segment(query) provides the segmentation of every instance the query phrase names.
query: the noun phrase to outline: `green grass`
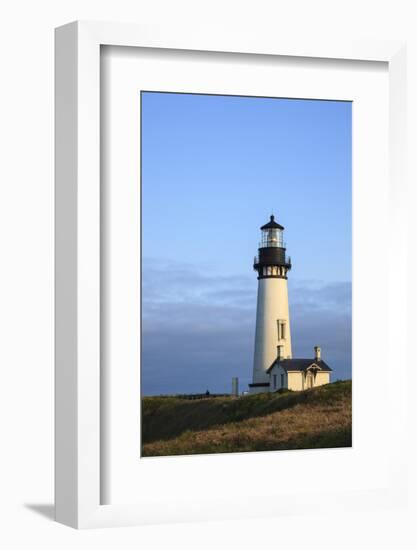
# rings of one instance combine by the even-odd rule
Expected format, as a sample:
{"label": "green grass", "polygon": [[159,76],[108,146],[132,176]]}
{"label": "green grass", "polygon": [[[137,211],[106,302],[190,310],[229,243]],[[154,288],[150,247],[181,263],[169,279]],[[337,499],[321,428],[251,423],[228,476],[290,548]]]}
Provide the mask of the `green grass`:
{"label": "green grass", "polygon": [[339,447],[351,446],[351,381],[340,381],[317,388],[300,392],[274,393],[267,393],[237,398],[229,397],[217,397],[191,401],[170,397],[145,397],[142,401],[143,427],[142,442],[143,456],[152,456],[264,450]]}

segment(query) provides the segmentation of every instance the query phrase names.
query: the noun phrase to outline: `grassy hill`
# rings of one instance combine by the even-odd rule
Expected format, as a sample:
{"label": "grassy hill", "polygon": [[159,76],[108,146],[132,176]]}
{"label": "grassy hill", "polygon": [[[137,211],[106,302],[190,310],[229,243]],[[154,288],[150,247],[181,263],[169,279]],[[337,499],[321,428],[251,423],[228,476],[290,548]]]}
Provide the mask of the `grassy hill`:
{"label": "grassy hill", "polygon": [[340,381],[328,385],[300,392],[268,393],[239,397],[215,397],[193,401],[170,397],[146,397],[142,399],[143,431],[142,449],[145,456],[177,455],[211,453],[335,447],[350,447],[352,438],[351,421],[351,381]]}

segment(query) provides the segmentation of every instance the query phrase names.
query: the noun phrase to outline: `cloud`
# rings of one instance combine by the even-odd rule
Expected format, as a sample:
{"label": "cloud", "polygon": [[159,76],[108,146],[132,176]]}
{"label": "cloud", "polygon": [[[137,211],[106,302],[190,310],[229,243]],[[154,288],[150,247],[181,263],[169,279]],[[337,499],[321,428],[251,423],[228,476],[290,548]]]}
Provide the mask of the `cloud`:
{"label": "cloud", "polygon": [[[142,381],[144,394],[200,392],[208,389],[212,392],[230,392],[231,377],[238,376],[242,390],[246,389],[251,377],[255,325],[257,284],[254,277],[219,274],[184,263],[163,263],[150,258],[143,261],[142,298]],[[291,325],[294,356],[312,356],[314,344],[320,344],[323,349],[323,356],[335,370],[334,378],[350,376],[351,320],[351,283],[337,283],[325,284],[315,281],[291,281],[290,286]]]}

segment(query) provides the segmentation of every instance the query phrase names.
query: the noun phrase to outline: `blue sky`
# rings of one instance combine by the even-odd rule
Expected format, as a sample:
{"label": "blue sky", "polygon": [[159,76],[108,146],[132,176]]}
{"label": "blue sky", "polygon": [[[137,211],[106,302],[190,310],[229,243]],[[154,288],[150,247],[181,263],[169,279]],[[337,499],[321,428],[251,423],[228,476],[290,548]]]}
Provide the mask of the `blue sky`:
{"label": "blue sky", "polygon": [[210,391],[230,392],[231,376],[239,376],[241,389],[245,389],[251,377],[255,323],[257,280],[252,265],[260,235],[259,227],[267,221],[271,212],[286,229],[284,238],[294,267],[289,275],[290,316],[294,357],[311,356],[314,344],[322,345],[324,359],[334,368],[334,379],[351,376],[351,102],[341,102],[154,93],[142,93],[142,381],[144,394]]}

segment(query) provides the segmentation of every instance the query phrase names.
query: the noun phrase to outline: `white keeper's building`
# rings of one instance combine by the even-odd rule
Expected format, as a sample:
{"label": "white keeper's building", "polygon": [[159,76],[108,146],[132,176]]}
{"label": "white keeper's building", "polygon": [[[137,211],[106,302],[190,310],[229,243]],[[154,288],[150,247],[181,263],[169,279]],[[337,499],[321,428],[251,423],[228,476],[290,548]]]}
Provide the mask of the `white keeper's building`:
{"label": "white keeper's building", "polygon": [[250,393],[276,391],[283,388],[298,391],[329,383],[332,370],[321,358],[321,350],[317,345],[312,359],[292,358],[292,354],[287,276],[291,268],[291,259],[286,256],[286,250],[283,238],[284,227],[276,222],[272,214],[269,222],[261,227],[261,241],[259,245],[258,254],[254,261],[254,268],[258,274],[258,289],[253,376],[252,383],[248,385]]}

